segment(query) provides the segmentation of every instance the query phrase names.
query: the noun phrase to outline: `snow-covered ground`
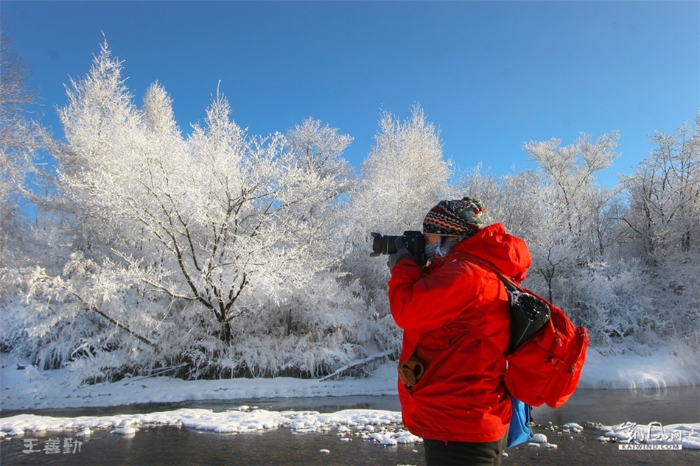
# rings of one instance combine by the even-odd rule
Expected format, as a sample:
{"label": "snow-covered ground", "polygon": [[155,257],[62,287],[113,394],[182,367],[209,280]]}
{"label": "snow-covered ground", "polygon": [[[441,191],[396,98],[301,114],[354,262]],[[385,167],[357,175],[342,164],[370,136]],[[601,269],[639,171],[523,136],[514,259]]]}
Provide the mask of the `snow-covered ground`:
{"label": "snow-covered ground", "polygon": [[[374,371],[371,378],[318,381],[314,379],[301,379],[291,378],[188,381],[166,377],[138,377],[117,382],[92,385],[79,385],[77,377],[68,370],[40,371],[24,362],[13,360],[3,353],[0,357],[0,409],[5,410],[60,408],[81,408],[103,406],[115,406],[140,403],[164,403],[197,400],[238,400],[256,398],[275,398],[366,395],[397,395],[396,370],[393,363],[384,364]],[[686,348],[661,349],[647,356],[632,355],[607,358],[594,349],[589,349],[579,385],[581,389],[635,389],[700,385],[700,359]]]}
{"label": "snow-covered ground", "polygon": [[[0,407],[4,410],[23,410],[53,408],[84,408],[146,403],[161,403],[197,400],[241,400],[255,398],[272,398],[371,395],[396,395],[396,371],[393,363],[382,364],[369,378],[320,381],[289,378],[186,381],[164,377],[137,378],[89,386],[78,386],[76,379],[67,369],[43,372],[2,355],[0,377]],[[332,413],[321,413],[313,411],[272,411],[246,406],[222,412],[205,409],[181,409],[156,413],[102,416],[52,417],[22,414],[0,419],[0,437],[20,436],[26,433],[49,431],[71,431],[78,435],[89,435],[91,429],[109,429],[116,434],[132,434],[142,425],[179,425],[194,429],[219,432],[245,432],[275,428],[282,426],[299,430],[322,430],[337,426],[385,443],[413,443],[421,440],[402,429],[400,412],[380,410],[345,410]],[[693,353],[680,347],[662,349],[645,357],[633,355],[607,358],[590,348],[579,386],[586,389],[606,389],[649,388],[700,385],[700,361]],[[700,423],[664,425],[663,435],[650,436],[642,431],[645,427],[633,425],[634,419],[621,419],[620,424],[602,427],[601,439],[636,440],[682,444],[683,448],[700,449]],[[395,426],[388,429],[379,426]]]}

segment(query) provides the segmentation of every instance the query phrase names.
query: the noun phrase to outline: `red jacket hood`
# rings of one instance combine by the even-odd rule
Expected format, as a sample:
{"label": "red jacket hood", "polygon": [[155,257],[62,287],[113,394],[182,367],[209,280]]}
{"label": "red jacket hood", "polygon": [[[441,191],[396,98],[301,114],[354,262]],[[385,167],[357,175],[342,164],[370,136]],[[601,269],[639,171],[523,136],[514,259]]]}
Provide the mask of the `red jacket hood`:
{"label": "red jacket hood", "polygon": [[473,236],[460,242],[452,248],[452,252],[464,252],[476,257],[490,264],[505,277],[514,280],[517,284],[523,281],[532,262],[532,258],[525,241],[515,236],[508,234],[503,224],[495,223],[481,229]]}

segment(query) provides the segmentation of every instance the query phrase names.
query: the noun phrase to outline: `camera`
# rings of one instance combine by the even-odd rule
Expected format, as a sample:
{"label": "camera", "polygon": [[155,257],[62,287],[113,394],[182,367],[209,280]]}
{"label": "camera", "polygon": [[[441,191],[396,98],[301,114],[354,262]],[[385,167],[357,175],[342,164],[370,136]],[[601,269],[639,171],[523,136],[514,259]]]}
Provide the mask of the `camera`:
{"label": "camera", "polygon": [[[419,231],[405,231],[401,237],[408,250],[419,263],[423,262],[425,242],[423,233]],[[369,256],[374,257],[385,254],[389,255],[397,252],[395,240],[400,237],[387,235],[383,236],[379,233],[372,232],[371,235],[373,239],[373,251]]]}

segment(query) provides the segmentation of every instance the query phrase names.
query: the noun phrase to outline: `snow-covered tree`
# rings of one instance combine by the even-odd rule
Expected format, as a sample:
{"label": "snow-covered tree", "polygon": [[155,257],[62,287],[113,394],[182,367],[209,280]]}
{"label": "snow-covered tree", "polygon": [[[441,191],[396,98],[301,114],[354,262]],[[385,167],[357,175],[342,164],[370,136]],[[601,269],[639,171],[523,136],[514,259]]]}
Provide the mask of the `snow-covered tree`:
{"label": "snow-covered tree", "polygon": [[[288,312],[290,303],[308,307],[305,289],[319,283],[329,299],[295,312],[315,311],[316,317],[304,317],[309,326],[354,327],[352,311],[343,322],[322,323],[323,304],[336,307],[332,280],[317,280],[320,275],[338,268],[341,258],[330,239],[339,195],[348,190],[348,165],[340,156],[351,139],[311,119],[290,131],[288,139],[278,132],[266,137],[250,136],[230,118],[231,109],[226,99],[218,92],[208,109],[204,126],[195,125],[190,138],[183,139],[174,119],[170,97],[157,83],[147,90],[142,109],[136,107],[121,75],[122,63],[112,57],[105,42],[87,77],[72,82],[68,105],[59,111],[67,139],[53,148],[59,171],[58,187],[64,221],[71,225],[69,255],[59,273],[39,269],[32,282],[37,304],[29,315],[28,324],[36,338],[56,337],[48,360],[65,362],[77,347],[89,348],[89,353],[134,350],[134,344],[156,355],[150,359],[160,365],[185,360],[196,373],[213,359],[230,358],[229,366],[252,366],[256,363],[239,359],[251,335],[258,335]],[[256,322],[257,328],[237,326],[238,318],[246,325]],[[277,368],[263,367],[269,374]]]}
{"label": "snow-covered tree", "polygon": [[305,173],[314,177],[316,181],[311,190],[317,192],[319,196],[328,200],[334,199],[340,194],[348,191],[352,184],[350,178],[352,170],[347,161],[341,156],[352,141],[351,136],[338,134],[338,129],[332,128],[327,125],[323,126],[321,121],[309,118],[286,133],[286,144],[299,168]]}
{"label": "snow-covered tree", "polygon": [[35,100],[35,96],[27,87],[28,72],[26,62],[15,54],[12,48],[12,42],[5,24],[0,29],[0,268],[7,266],[8,243],[13,231],[17,230],[17,222],[19,218],[19,194],[23,193],[26,178],[32,170],[42,130],[37,123],[31,120],[31,107]]}
{"label": "snow-covered tree", "polygon": [[538,189],[527,201],[535,205],[538,215],[531,220],[534,227],[528,236],[530,249],[533,254],[533,270],[545,280],[549,297],[553,298],[553,281],[557,275],[589,261],[599,260],[608,244],[600,233],[608,227],[605,217],[606,206],[614,197],[613,192],[604,190],[595,184],[595,173],[611,166],[617,155],[613,151],[617,145],[618,133],[613,133],[599,137],[594,143],[587,134],[582,134],[572,145],[560,147],[561,141],[554,138],[548,141],[527,143],[522,147],[528,151],[531,159],[538,162],[542,176]]}
{"label": "snow-covered tree", "polygon": [[27,87],[28,71],[27,63],[14,52],[7,26],[4,22],[0,28],[0,313],[3,323],[0,327],[0,350],[4,351],[26,341],[23,331],[20,301],[23,291],[22,284],[25,264],[24,260],[35,252],[29,248],[31,244],[31,221],[25,214],[33,209],[28,205],[33,194],[30,185],[42,179],[37,163],[45,131],[38,123],[39,115],[34,112],[35,94]]}
{"label": "snow-covered tree", "polygon": [[[384,110],[379,123],[380,131],[375,137],[375,144],[368,157],[361,166],[361,180],[353,196],[352,203],[353,214],[356,220],[362,222],[354,226],[362,226],[389,234],[399,234],[406,229],[419,229],[423,218],[429,209],[439,201],[441,193],[445,191],[450,171],[450,161],[444,161],[439,133],[433,124],[429,123],[421,107],[416,105],[412,108],[411,117],[406,121],[402,122],[394,115]],[[369,239],[368,232],[356,229],[354,239]]]}
{"label": "snow-covered tree", "polygon": [[540,178],[536,172],[528,170],[517,173],[504,175],[498,178],[481,170],[483,165],[479,164],[460,178],[455,189],[455,197],[462,193],[480,199],[486,207],[485,218],[485,224],[497,222],[504,224],[508,232],[523,238],[528,238],[534,235],[541,212],[538,202],[532,201],[538,198],[540,190]]}
{"label": "snow-covered tree", "polygon": [[629,214],[624,219],[630,231],[650,260],[657,261],[665,257],[670,253],[690,253],[693,249],[697,250],[700,236],[700,115],[695,120],[694,129],[688,122],[680,126],[674,134],[655,133],[651,138],[656,146],[649,156],[636,167],[634,175],[622,178],[628,194],[630,209]]}
{"label": "snow-covered tree", "polygon": [[633,175],[621,179],[629,201],[628,212],[623,218],[629,240],[628,253],[635,255],[649,267],[648,272],[652,280],[653,288],[654,318],[648,326],[661,336],[681,337],[696,345],[700,345],[700,332],[697,327],[700,320],[700,293],[697,286],[698,260],[700,253],[700,114],[692,127],[688,122],[680,126],[674,134],[655,133],[651,138],[656,146],[645,160],[638,165]]}
{"label": "snow-covered tree", "polygon": [[421,230],[423,217],[441,198],[447,187],[447,180],[450,175],[450,162],[444,160],[438,132],[433,124],[428,122],[423,110],[417,104],[412,110],[410,119],[402,122],[394,115],[384,110],[379,123],[379,132],[375,137],[375,144],[361,167],[360,179],[350,199],[346,230],[347,243],[351,252],[345,265],[359,281],[369,317],[378,321],[381,326],[376,335],[380,348],[397,347],[399,341],[398,334],[389,313],[386,297],[388,274],[385,257],[369,258],[372,248],[370,232],[378,232],[384,235],[400,235],[407,230]]}

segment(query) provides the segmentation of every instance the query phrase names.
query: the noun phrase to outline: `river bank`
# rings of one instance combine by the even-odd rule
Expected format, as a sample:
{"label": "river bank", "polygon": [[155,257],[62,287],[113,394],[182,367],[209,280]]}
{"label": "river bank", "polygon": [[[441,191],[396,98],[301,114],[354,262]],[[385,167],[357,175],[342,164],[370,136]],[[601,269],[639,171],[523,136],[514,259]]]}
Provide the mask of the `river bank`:
{"label": "river bank", "polygon": [[[319,381],[282,378],[185,381],[163,377],[140,377],[107,384],[81,385],[69,370],[43,372],[3,355],[0,361],[2,464],[179,464],[424,464],[421,439],[411,435],[402,426],[396,391],[396,370],[392,362],[381,365],[368,378]],[[543,406],[533,411],[538,442],[508,449],[507,464],[595,465],[602,464],[696,464],[700,455],[700,386],[689,382],[700,381],[697,361],[678,351],[664,350],[647,357],[604,358],[594,350],[589,355],[580,386],[568,403],[555,411]],[[681,451],[620,451],[619,444],[662,445],[681,445]]]}

